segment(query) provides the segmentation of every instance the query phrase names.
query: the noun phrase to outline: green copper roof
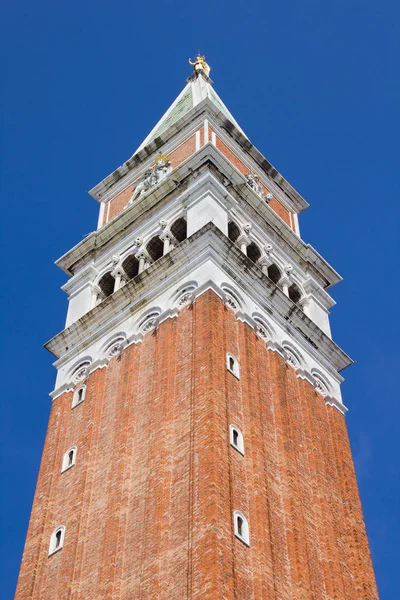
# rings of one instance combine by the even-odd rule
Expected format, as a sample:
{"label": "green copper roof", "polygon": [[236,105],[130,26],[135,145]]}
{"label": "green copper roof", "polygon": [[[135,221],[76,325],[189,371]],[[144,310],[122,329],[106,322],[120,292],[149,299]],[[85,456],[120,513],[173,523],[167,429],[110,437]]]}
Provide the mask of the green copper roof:
{"label": "green copper roof", "polygon": [[241,131],[243,131],[242,130],[225,105],[224,104],[219,97],[215,92],[211,86],[209,86],[208,89],[208,95],[209,97],[214,103],[220,111],[224,113],[227,118]]}
{"label": "green copper roof", "polygon": [[185,92],[172,109],[168,112],[167,112],[165,117],[154,131],[152,132],[151,137],[148,141],[155,138],[165,131],[169,127],[176,122],[187,112],[193,107],[193,97],[192,90],[191,86],[188,86]]}

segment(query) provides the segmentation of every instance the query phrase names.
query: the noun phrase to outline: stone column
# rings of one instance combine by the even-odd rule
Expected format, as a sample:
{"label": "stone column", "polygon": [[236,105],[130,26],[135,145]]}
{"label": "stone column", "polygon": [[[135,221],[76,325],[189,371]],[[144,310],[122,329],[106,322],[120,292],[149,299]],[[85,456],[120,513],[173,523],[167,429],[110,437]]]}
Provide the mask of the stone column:
{"label": "stone column", "polygon": [[241,251],[246,255],[247,255],[247,247],[251,242],[249,238],[246,234],[243,234],[239,236],[236,242],[240,247]]}
{"label": "stone column", "polygon": [[265,254],[260,257],[257,264],[260,266],[264,274],[268,276],[268,269],[271,264],[273,264],[273,261],[271,257],[267,254]]}
{"label": "stone column", "polygon": [[115,279],[114,288],[114,292],[118,291],[120,289],[121,285],[121,273],[118,269],[116,272],[112,273],[113,274]]}
{"label": "stone column", "polygon": [[151,260],[150,257],[145,249],[144,248],[141,252],[136,255],[136,256],[139,261],[139,268],[138,270],[139,274],[145,270],[151,264]]}
{"label": "stone column", "polygon": [[289,297],[289,293],[288,291],[290,286],[292,282],[289,278],[284,276],[285,277],[282,277],[278,283],[279,287],[281,287],[282,290],[284,294],[288,297]]}
{"label": "stone column", "polygon": [[145,263],[146,265],[145,257],[142,253],[140,256],[139,254],[139,270],[138,268],[139,275],[145,268]]}
{"label": "stone column", "polygon": [[289,263],[284,269],[286,276],[283,276],[279,282],[280,287],[281,286],[282,290],[287,297],[289,297],[289,293],[288,291],[293,282],[291,278],[291,275],[293,271],[293,267]]}
{"label": "stone column", "polygon": [[170,249],[170,240],[168,235],[165,235],[163,238],[163,245],[164,243],[163,251],[163,255],[167,254]]}

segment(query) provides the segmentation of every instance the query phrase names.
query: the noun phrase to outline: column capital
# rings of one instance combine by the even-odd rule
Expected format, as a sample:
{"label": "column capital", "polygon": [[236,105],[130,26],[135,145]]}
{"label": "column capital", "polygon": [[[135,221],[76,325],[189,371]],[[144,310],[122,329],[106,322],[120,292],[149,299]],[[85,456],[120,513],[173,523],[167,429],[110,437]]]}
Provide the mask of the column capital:
{"label": "column capital", "polygon": [[241,245],[239,246],[246,245],[246,248],[251,242],[251,238],[250,240],[249,236],[244,233],[237,238],[236,243],[237,244]]}
{"label": "column capital", "polygon": [[168,230],[167,230],[160,234],[159,237],[161,241],[165,241],[165,239],[168,239],[173,245],[177,245],[178,243],[176,239],[172,233]]}
{"label": "column capital", "polygon": [[91,291],[93,294],[97,294],[103,297],[104,297],[104,294],[101,289],[97,284],[92,284],[91,287]]}
{"label": "column capital", "polygon": [[274,263],[274,261],[270,255],[268,254],[263,254],[259,259],[257,262],[260,266],[263,266],[268,267]]}
{"label": "column capital", "polygon": [[145,248],[141,248],[141,250],[136,253],[135,256],[138,260],[143,259],[144,259],[147,261],[151,261],[151,258],[148,252]]}

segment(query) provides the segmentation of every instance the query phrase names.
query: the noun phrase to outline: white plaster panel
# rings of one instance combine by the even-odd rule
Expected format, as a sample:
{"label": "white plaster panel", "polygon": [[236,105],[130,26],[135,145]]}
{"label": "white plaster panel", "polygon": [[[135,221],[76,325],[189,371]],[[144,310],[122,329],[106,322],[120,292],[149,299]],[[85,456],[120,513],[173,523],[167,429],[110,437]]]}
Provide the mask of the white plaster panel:
{"label": "white plaster panel", "polygon": [[228,215],[226,209],[211,196],[208,194],[187,209],[187,224],[188,228],[187,232],[189,236],[211,221],[226,235],[228,235]]}
{"label": "white plaster panel", "polygon": [[307,305],[304,308],[304,312],[323,332],[331,338],[331,330],[329,320],[329,315],[328,311],[317,302],[314,298],[309,296]]}
{"label": "white plaster panel", "polygon": [[88,284],[82,287],[69,297],[69,301],[67,314],[65,327],[67,327],[76,321],[89,311],[91,307],[91,284]]}

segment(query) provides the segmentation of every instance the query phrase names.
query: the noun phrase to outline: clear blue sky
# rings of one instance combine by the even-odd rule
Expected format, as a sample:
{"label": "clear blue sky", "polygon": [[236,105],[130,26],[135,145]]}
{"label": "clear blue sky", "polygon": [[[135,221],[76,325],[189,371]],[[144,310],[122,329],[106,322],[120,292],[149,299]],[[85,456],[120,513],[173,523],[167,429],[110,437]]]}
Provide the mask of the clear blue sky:
{"label": "clear blue sky", "polygon": [[399,323],[397,305],[399,298],[399,109],[400,7],[396,0],[296,0],[273,2],[262,0],[140,2],[92,0],[61,2],[4,0],[0,29],[2,65],[1,205],[2,281],[2,390],[1,439],[2,448],[1,541],[1,599],[12,599],[25,537],[50,406],[48,394],[53,388],[55,375],[51,357],[41,345],[62,329],[68,300],[60,288],[67,278],[52,263],[97,226],[97,203],[85,193],[129,157],[182,88],[190,70],[186,60],[200,49],[207,56],[217,91],[254,144],[312,205],[300,218],[302,234],[345,278],[332,292],[338,304],[332,310],[333,337],[357,362],[344,373],[343,397],[349,410],[348,423],[374,563],[382,600],[398,600],[399,522]]}

